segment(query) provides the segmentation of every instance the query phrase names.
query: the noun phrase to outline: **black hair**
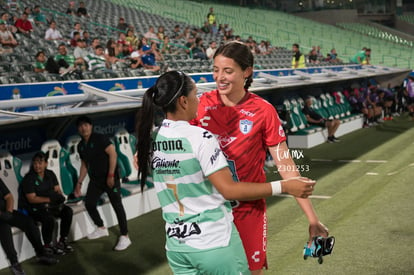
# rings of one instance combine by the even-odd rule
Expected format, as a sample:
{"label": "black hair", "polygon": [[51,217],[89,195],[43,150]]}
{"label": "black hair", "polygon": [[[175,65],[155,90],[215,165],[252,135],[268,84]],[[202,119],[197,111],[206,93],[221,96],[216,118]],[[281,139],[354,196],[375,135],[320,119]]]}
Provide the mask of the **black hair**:
{"label": "black hair", "polygon": [[76,121],[76,125],[78,128],[81,124],[86,123],[90,124],[91,125],[93,124],[91,119],[90,118],[90,117],[84,115],[79,117],[78,117]]}
{"label": "black hair", "polygon": [[143,97],[143,102],[139,112],[140,118],[137,124],[137,139],[138,141],[136,147],[138,154],[138,179],[140,179],[141,191],[144,188],[146,179],[150,171],[150,167],[152,155],[152,131],[154,124],[154,114],[156,107],[161,108],[164,114],[167,113],[173,113],[177,111],[177,99],[181,96],[188,96],[195,87],[191,78],[185,74],[179,71],[170,71],[161,75],[157,80],[155,84],[146,91]]}
{"label": "black hair", "polygon": [[38,51],[35,56],[35,58],[38,58],[41,54],[45,54],[45,52],[43,51]]}
{"label": "black hair", "polygon": [[[254,63],[254,57],[251,51],[247,45],[241,42],[233,41],[220,46],[216,51],[213,57],[213,59],[220,55],[232,59],[240,66],[243,71],[250,67],[254,68],[253,67]],[[248,89],[253,81],[253,71],[251,75],[247,77],[244,87],[246,89]]]}
{"label": "black hair", "polygon": [[32,162],[36,161],[37,160],[43,160],[47,162],[48,160],[48,154],[47,154],[42,151],[39,151],[35,153],[32,158]]}

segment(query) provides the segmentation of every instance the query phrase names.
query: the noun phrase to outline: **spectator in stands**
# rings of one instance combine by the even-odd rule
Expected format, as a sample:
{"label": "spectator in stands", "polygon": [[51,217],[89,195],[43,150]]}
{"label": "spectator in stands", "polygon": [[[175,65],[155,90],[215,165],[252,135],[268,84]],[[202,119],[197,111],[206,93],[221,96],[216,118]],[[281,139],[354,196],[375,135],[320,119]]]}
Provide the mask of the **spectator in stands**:
{"label": "spectator in stands", "polygon": [[118,35],[118,38],[116,42],[119,46],[120,43],[121,45],[128,44],[128,41],[126,39],[126,34],[122,32],[121,31]]}
{"label": "spectator in stands", "polygon": [[340,123],[340,120],[336,119],[330,119],[322,117],[322,116],[315,111],[312,107],[313,102],[312,101],[312,97],[307,97],[305,100],[305,105],[302,111],[306,118],[309,124],[327,128],[328,134],[327,142],[329,143],[338,142],[339,140],[335,135],[336,132],[339,127]]}
{"label": "spectator in stands", "polygon": [[28,20],[30,20],[33,24],[33,20],[32,22],[31,17],[32,11],[30,7],[26,7],[23,9],[23,13],[26,13],[28,16]]}
{"label": "spectator in stands", "polygon": [[206,60],[207,58],[204,47],[203,46],[203,41],[201,37],[198,37],[194,39],[195,38],[191,37],[188,40],[188,41],[185,46],[187,47],[186,52],[194,59],[199,59]]}
{"label": "spectator in stands", "polygon": [[171,54],[173,51],[172,46],[171,48],[169,36],[165,36],[161,46],[161,54]]}
{"label": "spectator in stands", "polygon": [[[24,177],[21,183],[21,194],[19,197],[19,208],[24,211],[36,221],[42,223],[42,235],[45,248],[52,254],[60,255],[74,251],[68,242],[68,237],[72,222],[73,210],[63,202],[66,200],[60,187],[56,176],[54,172],[47,169],[48,163],[48,156],[42,152],[36,152],[32,159],[30,170]],[[60,237],[57,243],[53,242],[53,235],[55,227],[56,218],[60,218]]]}
{"label": "spectator in stands", "polygon": [[36,25],[47,25],[48,23],[46,16],[42,13],[39,5],[35,5],[32,12],[32,17]]}
{"label": "spectator in stands", "polygon": [[335,48],[332,48],[330,52],[327,55],[327,61],[331,62],[332,63],[341,63],[342,61],[342,60],[338,58],[337,52]]}
{"label": "spectator in stands", "polygon": [[[203,94],[200,98],[200,102],[197,112],[197,118],[194,122],[196,126],[201,126],[223,141],[221,149],[237,169],[234,175],[239,181],[258,182],[265,182],[265,175],[262,168],[266,158],[266,152],[270,152],[274,160],[276,167],[284,167],[278,171],[283,179],[295,177],[300,177],[300,173],[295,169],[289,170],[283,168],[289,166],[296,167],[288,152],[289,150],[286,143],[286,136],[282,129],[281,123],[274,107],[259,97],[248,91],[253,79],[254,56],[246,45],[240,42],[230,42],[219,47],[216,52],[213,61],[213,77],[216,83],[217,89]],[[233,210],[234,221],[242,239],[252,274],[262,274],[263,268],[267,267],[266,260],[266,202],[261,199],[251,201],[238,201]],[[314,236],[328,236],[328,229],[321,224],[312,206],[311,201],[305,198],[295,198],[307,217],[309,222],[308,232],[310,240]],[[240,124],[243,118],[247,120],[245,125]],[[240,109],[244,113],[240,118]]]}
{"label": "spectator in stands", "polygon": [[121,32],[126,32],[128,28],[129,24],[126,23],[124,18],[122,16],[121,18],[120,16],[119,21],[116,27],[117,29],[123,31]]}
{"label": "spectator in stands", "polygon": [[48,255],[42,244],[40,233],[38,228],[31,217],[25,215],[14,209],[13,210],[14,202],[14,197],[0,177],[0,243],[10,263],[10,268],[13,274],[23,274],[23,271],[18,260],[17,253],[13,241],[13,237],[11,227],[16,227],[23,231],[35,250],[36,254],[36,258],[39,263],[48,264],[57,264],[57,259],[51,255]]}
{"label": "spectator in stands", "polygon": [[78,39],[76,48],[74,50],[73,54],[75,58],[75,64],[79,66],[83,71],[86,70],[86,64],[85,59],[89,52],[87,49],[87,47],[86,43],[84,39]]}
{"label": "spectator in stands", "polygon": [[73,39],[76,32],[78,32],[80,35],[79,39],[80,38],[82,38],[83,34],[83,32],[81,24],[82,23],[76,22],[74,23],[74,27],[70,34],[70,38]]}
{"label": "spectator in stands", "polygon": [[172,33],[171,38],[175,39],[179,39],[183,38],[184,35],[183,34],[181,31],[181,30],[179,25],[175,25],[173,31],[172,29]]}
{"label": "spectator in stands", "polygon": [[42,51],[38,51],[35,56],[35,61],[36,59],[34,66],[33,64],[34,72],[41,73],[45,72],[46,70],[46,56],[44,52]]}
{"label": "spectator in stands", "polygon": [[88,65],[88,70],[91,71],[100,70],[104,70],[109,69],[111,65],[110,61],[109,61],[105,58],[104,49],[101,45],[96,45],[94,53],[90,54],[85,57],[85,61]]}
{"label": "spectator in stands", "polygon": [[129,59],[131,51],[129,50],[132,49],[128,44],[122,44],[120,50],[119,54],[117,55],[118,61],[124,62],[125,61],[128,59]]}
{"label": "spectator in stands", "polygon": [[128,29],[127,32],[126,38],[125,39],[130,46],[136,48],[138,45],[138,41],[139,41],[136,35],[135,35],[133,30],[132,29]]}
{"label": "spectator in stands", "polygon": [[207,58],[211,60],[212,59],[214,55],[216,50],[217,50],[217,42],[213,40],[214,41],[210,41],[209,47],[207,48],[206,53]]}
{"label": "spectator in stands", "polygon": [[27,13],[23,12],[20,18],[16,20],[15,25],[15,26],[18,30],[18,34],[19,33],[29,36],[33,31],[33,27],[31,23],[28,19],[28,15],[29,16]]}
{"label": "spectator in stands", "polygon": [[119,225],[121,233],[117,244],[114,249],[118,251],[127,249],[132,243],[128,236],[128,231],[126,214],[122,202],[120,187],[120,178],[118,173],[117,160],[117,154],[114,146],[111,142],[109,138],[101,134],[93,132],[92,120],[86,116],[82,116],[77,119],[76,124],[78,132],[82,139],[79,143],[77,148],[81,159],[81,165],[79,177],[75,190],[75,196],[80,196],[81,184],[88,173],[90,180],[85,199],[85,206],[87,211],[97,228],[92,233],[88,235],[88,239],[96,239],[110,235],[104,224],[97,209],[97,204],[102,194],[106,193],[115,212]]}
{"label": "spectator in stands", "polygon": [[208,22],[209,21],[205,21],[203,26],[200,29],[202,33],[208,34],[212,32],[211,28]]}
{"label": "spectator in stands", "polygon": [[77,41],[80,39],[82,39],[82,37],[80,33],[80,32],[75,31],[73,34],[73,37],[71,38],[69,43],[72,48],[75,48],[77,45]]}
{"label": "spectator in stands", "polygon": [[89,32],[85,30],[83,33],[83,35],[82,39],[85,41],[86,45],[86,46],[90,46],[92,42],[92,40],[90,36],[90,33]]}
{"label": "spectator in stands", "polygon": [[269,54],[268,47],[267,49],[266,41],[262,40],[261,40],[260,44],[257,47],[259,54],[264,55],[265,55]]}
{"label": "spectator in stands", "polygon": [[[56,62],[53,56],[47,58],[45,53],[42,51],[38,51],[35,56],[35,60],[36,60],[33,66],[34,70],[34,72],[40,73],[44,73],[46,72],[55,74],[59,74],[60,69],[60,65]],[[67,66],[67,63],[63,60],[61,60],[60,63],[63,67]]]}
{"label": "spectator in stands", "polygon": [[11,49],[15,47],[19,44],[18,43],[11,32],[8,30],[4,21],[0,19],[0,45],[5,49],[9,49],[9,53],[10,52],[13,50]]}
{"label": "spectator in stands", "polygon": [[363,49],[354,55],[350,60],[351,63],[362,64],[360,65],[370,64],[369,58],[370,60],[371,49],[367,48],[363,48]]}
{"label": "spectator in stands", "polygon": [[153,26],[149,26],[149,27],[148,31],[144,34],[144,36],[149,42],[153,41],[157,42],[158,37],[157,36],[154,30],[154,27]]}
{"label": "spectator in stands", "polygon": [[312,48],[310,52],[309,53],[308,58],[308,62],[311,64],[318,64],[321,62],[318,60],[318,56],[316,48]]}
{"label": "spectator in stands", "polygon": [[[122,46],[122,44],[120,44],[116,43],[113,39],[109,39],[107,42],[106,47],[104,54],[105,58],[110,65],[115,64],[118,60],[117,56],[118,56],[121,50]],[[119,47],[120,45],[121,47],[121,48]]]}
{"label": "spectator in stands", "polygon": [[210,28],[212,28],[214,23],[218,23],[216,21],[216,15],[214,13],[214,8],[212,7],[210,7],[209,11],[206,18],[208,23],[210,26]]}
{"label": "spectator in stands", "polygon": [[191,37],[192,37],[191,32],[191,30],[189,26],[187,26],[186,28],[185,26],[183,33],[182,32],[182,37],[180,38],[183,38],[187,40]]}
{"label": "spectator in stands", "polygon": [[56,27],[56,21],[51,21],[48,29],[46,30],[45,35],[45,39],[48,40],[62,40],[64,39],[62,35],[58,29]]}
{"label": "spectator in stands", "polygon": [[93,54],[95,51],[96,46],[100,45],[100,39],[98,37],[94,37],[96,38],[93,38],[91,43],[88,49],[88,52],[91,54]]}
{"label": "spectator in stands", "polygon": [[76,15],[76,11],[77,11],[75,6],[75,2],[74,1],[70,1],[68,7],[66,11],[66,14],[69,15],[73,16]]}
{"label": "spectator in stands", "polygon": [[138,48],[131,53],[130,58],[130,68],[132,69],[143,68],[144,66],[144,65],[141,58],[142,50],[141,51],[142,45],[138,45]]}
{"label": "spectator in stands", "polygon": [[[160,26],[158,27],[157,36],[158,40],[163,41],[165,36],[165,30],[164,26]],[[158,44],[161,42],[157,41],[157,45]]]}
{"label": "spectator in stands", "polygon": [[85,6],[85,4],[82,0],[80,3],[79,1],[79,6],[77,10],[77,14],[80,18],[82,16],[85,17],[89,17],[89,15]]}
{"label": "spectator in stands", "polygon": [[147,39],[144,37],[142,40],[142,47],[140,48],[141,52],[141,59],[145,69],[147,70],[156,72],[160,70],[160,66],[156,63],[155,55],[153,52],[152,48],[147,43]]}
{"label": "spectator in stands", "polygon": [[55,60],[59,65],[61,69],[60,73],[67,73],[71,72],[75,70],[77,65],[82,65],[83,61],[79,59],[76,59],[74,55],[73,54],[69,54],[65,44],[63,43],[58,46],[58,53],[59,54],[55,55]]}
{"label": "spectator in stands", "polygon": [[14,22],[12,17],[6,12],[2,13],[1,14],[0,19],[4,21],[6,26],[6,29],[12,33],[15,38],[15,33],[17,32],[17,28],[14,26]]}
{"label": "spectator in stands", "polygon": [[163,61],[164,59],[164,57],[158,48],[157,43],[153,42],[151,42],[151,51],[154,55],[155,59],[155,61]]}
{"label": "spectator in stands", "polygon": [[323,58],[324,57],[322,52],[321,49],[321,45],[320,47],[319,45],[315,47],[316,53],[318,57],[319,58]]}
{"label": "spectator in stands", "polygon": [[407,77],[408,80],[407,81],[405,84],[404,94],[407,101],[407,105],[409,113],[409,115],[413,121],[414,119],[414,70],[412,73],[411,71]]}
{"label": "spectator in stands", "polygon": [[301,53],[299,49],[299,45],[295,43],[295,44],[292,45],[293,56],[292,57],[292,69],[303,68],[305,68],[305,56]]}

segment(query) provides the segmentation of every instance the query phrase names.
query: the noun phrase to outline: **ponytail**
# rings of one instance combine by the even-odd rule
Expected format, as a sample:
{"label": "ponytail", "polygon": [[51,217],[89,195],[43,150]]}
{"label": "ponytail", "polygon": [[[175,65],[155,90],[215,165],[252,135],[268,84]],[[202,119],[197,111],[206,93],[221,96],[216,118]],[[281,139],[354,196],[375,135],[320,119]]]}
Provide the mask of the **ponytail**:
{"label": "ponytail", "polygon": [[144,189],[147,177],[149,173],[150,163],[151,158],[152,154],[152,132],[154,121],[154,101],[153,99],[157,92],[157,88],[153,86],[144,93],[142,106],[140,110],[140,117],[137,129],[137,140],[136,151],[139,152],[138,157],[138,179],[140,179],[141,191]]}

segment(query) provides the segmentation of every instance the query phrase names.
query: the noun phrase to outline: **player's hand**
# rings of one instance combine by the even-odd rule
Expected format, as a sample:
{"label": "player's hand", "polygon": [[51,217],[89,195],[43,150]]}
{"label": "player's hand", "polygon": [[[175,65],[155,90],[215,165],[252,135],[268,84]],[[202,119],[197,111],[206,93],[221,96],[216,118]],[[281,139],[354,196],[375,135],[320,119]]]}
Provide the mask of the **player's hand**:
{"label": "player's hand", "polygon": [[312,194],[316,181],[310,179],[305,177],[296,177],[294,178],[287,179],[281,181],[282,187],[282,191],[283,193],[287,193],[296,197],[306,198]]}
{"label": "player's hand", "polygon": [[115,183],[114,177],[107,177],[107,186],[112,189],[114,187]]}
{"label": "player's hand", "polygon": [[323,224],[321,222],[317,222],[319,223],[309,225],[309,240],[312,240],[312,238],[317,236],[328,237],[329,233],[329,231],[327,227]]}
{"label": "player's hand", "polygon": [[74,196],[77,198],[81,196],[81,184],[79,183],[77,183],[74,191]]}

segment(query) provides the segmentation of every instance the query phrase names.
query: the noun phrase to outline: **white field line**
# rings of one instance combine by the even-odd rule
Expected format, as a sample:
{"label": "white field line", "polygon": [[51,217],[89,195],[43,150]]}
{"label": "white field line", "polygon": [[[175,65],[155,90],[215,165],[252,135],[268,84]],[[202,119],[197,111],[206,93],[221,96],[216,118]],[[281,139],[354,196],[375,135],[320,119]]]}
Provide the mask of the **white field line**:
{"label": "white field line", "polygon": [[311,159],[311,161],[320,162],[331,162],[334,160],[326,159]]}
{"label": "white field line", "polygon": [[[356,159],[352,160],[353,159],[349,160],[337,160],[337,162],[352,163],[386,163],[389,161],[385,160],[360,160]],[[326,159],[311,159],[311,161],[320,162],[332,162],[336,160]],[[410,165],[414,166],[414,163],[410,164]]]}
{"label": "white field line", "polygon": [[[330,199],[331,197],[332,196],[316,195],[312,195],[307,198],[323,199]],[[294,196],[286,194],[280,194],[275,196],[280,197],[294,198]]]}
{"label": "white field line", "polygon": [[371,176],[375,176],[380,175],[378,173],[374,172],[367,172],[366,175]]}

